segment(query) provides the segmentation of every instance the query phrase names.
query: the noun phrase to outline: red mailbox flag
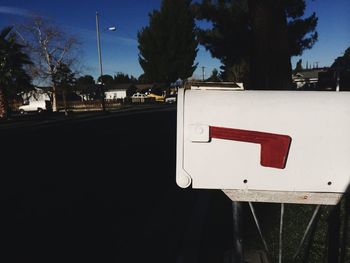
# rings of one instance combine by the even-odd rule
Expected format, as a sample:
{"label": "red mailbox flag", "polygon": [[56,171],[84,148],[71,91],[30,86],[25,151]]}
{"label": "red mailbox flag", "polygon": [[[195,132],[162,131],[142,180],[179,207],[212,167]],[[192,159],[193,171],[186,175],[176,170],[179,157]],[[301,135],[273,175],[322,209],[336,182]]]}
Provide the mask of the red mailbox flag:
{"label": "red mailbox flag", "polygon": [[209,134],[210,138],[230,140],[252,143],[256,143],[261,145],[261,157],[260,162],[262,166],[283,169],[285,168],[289,150],[291,142],[291,137],[287,135],[276,134],[254,131],[245,130],[228,128],[209,126]]}

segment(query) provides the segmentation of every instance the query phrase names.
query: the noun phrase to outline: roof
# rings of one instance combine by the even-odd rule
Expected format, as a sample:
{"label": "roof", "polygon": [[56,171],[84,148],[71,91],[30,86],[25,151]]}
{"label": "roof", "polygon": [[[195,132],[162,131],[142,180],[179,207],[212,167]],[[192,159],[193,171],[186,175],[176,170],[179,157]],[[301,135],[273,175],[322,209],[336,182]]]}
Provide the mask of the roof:
{"label": "roof", "polygon": [[104,92],[108,93],[119,92],[124,92],[128,90],[126,89],[110,89]]}
{"label": "roof", "polygon": [[322,68],[320,69],[311,69],[305,70],[298,72],[297,73],[293,75],[293,79],[299,78],[308,79],[317,79],[320,72],[323,72],[327,70]]}
{"label": "roof", "polygon": [[137,90],[138,91],[142,91],[150,89],[153,87],[153,84],[136,84],[135,86]]}
{"label": "roof", "polygon": [[35,86],[35,90],[39,90],[38,91],[40,90],[45,91],[52,91],[52,86]]}
{"label": "roof", "polygon": [[129,88],[135,84],[131,83],[123,83],[121,84],[113,84],[109,86],[108,85],[108,89],[107,91],[125,90],[129,89]]}

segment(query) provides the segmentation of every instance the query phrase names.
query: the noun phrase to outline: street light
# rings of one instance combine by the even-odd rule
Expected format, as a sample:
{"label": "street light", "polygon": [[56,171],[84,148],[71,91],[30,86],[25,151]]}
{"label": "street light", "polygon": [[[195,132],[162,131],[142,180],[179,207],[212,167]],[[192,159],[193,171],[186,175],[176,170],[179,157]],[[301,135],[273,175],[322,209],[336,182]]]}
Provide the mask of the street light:
{"label": "street light", "polygon": [[[102,62],[101,47],[100,38],[99,19],[99,14],[100,13],[96,12],[96,25],[97,39],[98,55],[100,71],[100,80],[101,86],[100,90],[101,94],[102,110],[105,111],[105,98],[103,85],[103,78],[102,80],[103,72]],[[116,31],[116,27],[114,26],[108,27],[107,31]]]}

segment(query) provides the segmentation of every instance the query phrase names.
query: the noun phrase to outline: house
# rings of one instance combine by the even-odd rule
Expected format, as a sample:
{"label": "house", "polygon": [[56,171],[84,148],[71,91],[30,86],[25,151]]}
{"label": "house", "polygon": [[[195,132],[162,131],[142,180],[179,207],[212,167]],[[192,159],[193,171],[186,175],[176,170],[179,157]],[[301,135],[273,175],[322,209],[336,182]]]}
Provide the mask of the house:
{"label": "house", "polygon": [[316,68],[314,69],[309,69],[303,70],[292,75],[292,79],[293,83],[295,83],[297,89],[309,89],[314,90],[318,89],[319,75],[325,72],[327,72],[328,68]]}
{"label": "house", "polygon": [[134,84],[130,83],[125,83],[121,84],[113,84],[110,86],[109,87],[107,91],[105,91],[105,99],[107,100],[111,100],[124,99],[129,96],[131,95],[129,94],[128,94],[131,89],[133,89]]}
{"label": "house", "polygon": [[127,97],[126,95],[126,91],[128,91],[125,89],[115,89],[107,91],[105,93],[105,99],[108,100],[112,100],[123,99]]}
{"label": "house", "polygon": [[51,89],[53,88],[49,87],[36,87],[32,90],[27,92],[22,92],[19,94],[22,98],[23,102],[39,101],[43,101],[47,100],[50,101],[51,99],[52,92]]}
{"label": "house", "polygon": [[141,93],[146,94],[151,92],[154,85],[152,84],[137,84],[135,85],[136,89],[136,93],[137,92]]}

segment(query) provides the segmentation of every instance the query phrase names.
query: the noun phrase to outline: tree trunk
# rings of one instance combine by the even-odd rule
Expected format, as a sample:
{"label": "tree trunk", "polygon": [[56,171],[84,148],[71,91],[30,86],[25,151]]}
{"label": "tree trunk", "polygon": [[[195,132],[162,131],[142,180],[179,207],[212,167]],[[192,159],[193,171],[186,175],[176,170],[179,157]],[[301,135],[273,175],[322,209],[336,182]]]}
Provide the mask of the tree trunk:
{"label": "tree trunk", "polygon": [[56,90],[56,86],[57,85],[53,84],[52,89],[52,110],[53,112],[57,112],[57,101]]}
{"label": "tree trunk", "polygon": [[9,111],[8,102],[7,97],[5,92],[1,87],[0,90],[0,119],[6,119],[8,117]]}
{"label": "tree trunk", "polygon": [[250,72],[249,89],[260,90],[284,90],[291,89],[291,66],[287,32],[287,25],[286,14],[280,1],[270,0],[248,0],[250,18],[252,22],[252,35],[251,46],[252,50],[251,55]]}
{"label": "tree trunk", "polygon": [[101,103],[101,108],[104,113],[106,111],[105,102],[105,90],[103,85],[102,83],[100,87]]}
{"label": "tree trunk", "polygon": [[65,117],[66,116],[68,115],[67,106],[66,91],[64,88],[62,91],[63,102],[64,106]]}

